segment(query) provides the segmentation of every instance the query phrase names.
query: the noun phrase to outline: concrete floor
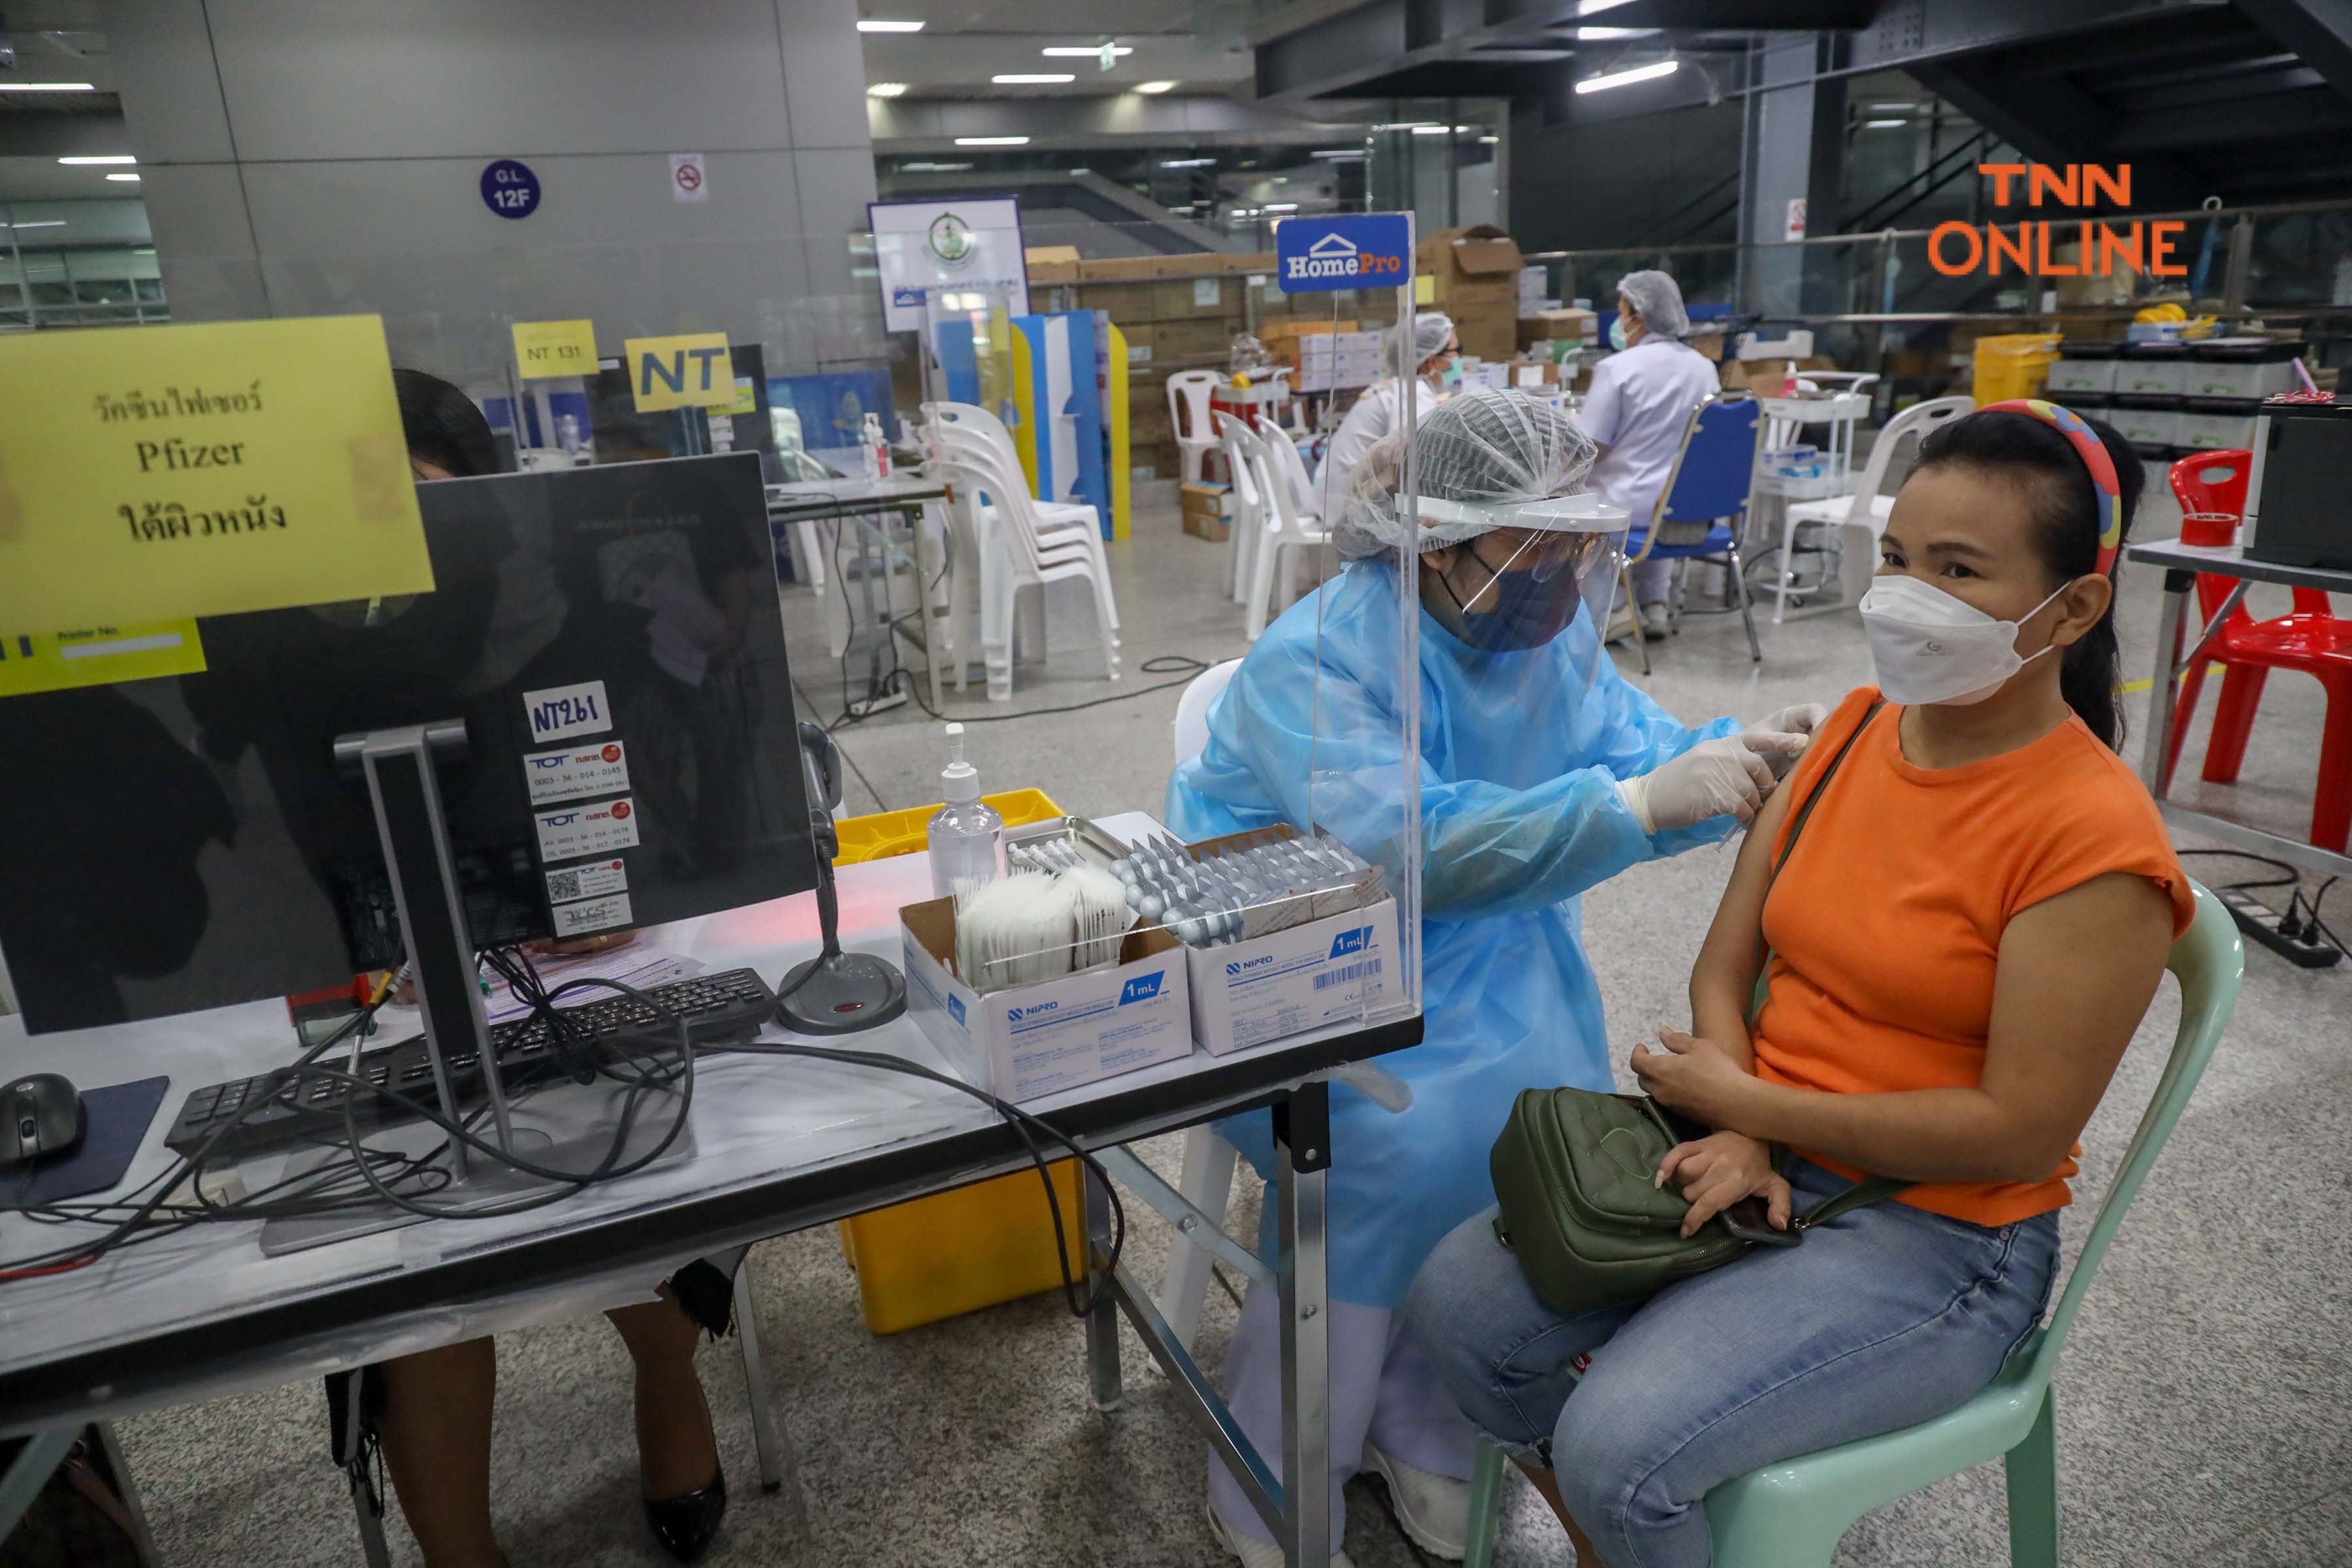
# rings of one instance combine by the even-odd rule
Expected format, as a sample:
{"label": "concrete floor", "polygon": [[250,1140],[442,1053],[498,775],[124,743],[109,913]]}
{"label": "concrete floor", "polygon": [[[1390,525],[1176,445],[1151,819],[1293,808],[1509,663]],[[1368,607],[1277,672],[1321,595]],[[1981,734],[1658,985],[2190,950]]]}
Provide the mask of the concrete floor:
{"label": "concrete floor", "polygon": [[[2060,1449],[2068,1563],[2079,1568],[2186,1564],[2280,1568],[2352,1563],[2352,1295],[2346,1209],[2352,1189],[2352,965],[2305,973],[2257,951],[2229,1036],[2107,1262],[2071,1340],[2061,1380]],[[1202,1447],[1131,1338],[1126,1406],[1107,1418],[1088,1405],[1078,1330],[1052,1295],[887,1339],[867,1333],[835,1238],[818,1231],[778,1239],[754,1250],[763,1340],[807,1487],[813,1533],[793,1539],[776,1502],[756,1493],[740,1367],[730,1345],[706,1346],[703,1368],[736,1500],[712,1564],[1112,1563],[1208,1568],[1223,1561],[1202,1523]],[[169,1562],[265,1567],[358,1561],[347,1503],[327,1460],[322,1403],[315,1383],[136,1418],[121,1427]],[[1183,536],[1170,513],[1150,515],[1112,555],[1125,631],[1124,702],[975,728],[971,750],[990,789],[1035,784],[1081,814],[1160,805],[1179,679],[1158,690],[1138,666],[1157,654],[1217,660],[1242,653],[1241,614],[1213,589],[1223,549]],[[593,1321],[514,1334],[503,1341],[495,1491],[500,1535],[516,1568],[659,1563],[639,1521],[626,1358],[615,1336]],[[1730,858],[1707,851],[1633,871],[1587,897],[1585,930],[1615,1031],[1627,1038],[1681,1012],[1684,982]],[[1870,673],[1857,622],[1840,614],[1764,629],[1765,661],[1752,666],[1734,619],[1696,619],[1657,654],[1649,689],[1684,719],[1762,715],[1793,700],[1833,701]],[[2006,1562],[2001,1473],[1990,1466],[1878,1510],[1849,1532],[1837,1561],[1850,1568],[1954,1568]],[[2297,837],[2306,826],[2320,700],[2313,683],[2282,677],[2266,698],[2242,782],[2228,788],[2196,783],[2202,723],[2182,767],[2186,798]],[[912,706],[843,731],[851,812],[932,802],[944,753],[935,725]],[[2085,1142],[2079,1214],[2098,1200],[2168,1046],[2177,1012],[2161,994]],[[1058,707],[1107,695],[1082,610],[1055,616],[1054,653],[1040,671],[1024,669],[1013,710]],[[1390,1522],[1375,1485],[1350,1488],[1349,1550],[1362,1568],[1424,1562]],[[1565,1538],[1525,1487],[1509,1493],[1505,1562],[1568,1563]],[[2144,568],[2124,578],[2126,672],[2148,666],[2158,584]],[[840,681],[812,635],[793,647],[805,707],[828,718],[841,710]],[[1225,1295],[1213,1289],[1200,1350],[1216,1366],[1234,1317]],[[1171,1232],[1140,1220],[1129,1254],[1156,1281]],[[2254,874],[2239,862],[2196,859],[2190,868],[2208,883]],[[2152,500],[2141,534],[2171,532],[2169,503]],[[999,718],[975,689],[950,716]],[[1234,1214],[1235,1234],[1255,1236],[1254,1200]],[[2332,901],[2338,931],[2352,931],[2350,893]],[[395,1562],[418,1560],[394,1516]],[[1172,1170],[1174,1139],[1146,1151]]]}

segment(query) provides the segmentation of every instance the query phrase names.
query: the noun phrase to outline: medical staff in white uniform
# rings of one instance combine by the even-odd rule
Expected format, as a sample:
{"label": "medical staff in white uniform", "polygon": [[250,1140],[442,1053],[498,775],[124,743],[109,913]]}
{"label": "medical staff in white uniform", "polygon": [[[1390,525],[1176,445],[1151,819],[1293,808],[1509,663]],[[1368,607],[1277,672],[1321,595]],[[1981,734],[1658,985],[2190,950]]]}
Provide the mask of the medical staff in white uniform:
{"label": "medical staff in white uniform", "polygon": [[[1618,352],[1597,362],[1578,418],[1601,450],[1590,476],[1592,488],[1609,501],[1628,510],[1637,541],[1669,479],[1689,417],[1698,404],[1719,389],[1716,366],[1684,341],[1691,329],[1681,293],[1674,279],[1659,270],[1627,273],[1619,282],[1618,315],[1610,336]],[[1668,635],[1671,561],[1653,559],[1635,564],[1632,574],[1643,636],[1654,641]]]}
{"label": "medical staff in white uniform", "polygon": [[[1398,347],[1392,335],[1382,345],[1391,374],[1361,393],[1332,437],[1318,476],[1318,489],[1334,499],[1346,493],[1349,478],[1367,450],[1400,427],[1403,378],[1396,361]],[[1439,383],[1461,351],[1452,319],[1438,311],[1421,311],[1413,317],[1412,351],[1417,358],[1412,382],[1417,400],[1415,420],[1424,419],[1437,407]]]}

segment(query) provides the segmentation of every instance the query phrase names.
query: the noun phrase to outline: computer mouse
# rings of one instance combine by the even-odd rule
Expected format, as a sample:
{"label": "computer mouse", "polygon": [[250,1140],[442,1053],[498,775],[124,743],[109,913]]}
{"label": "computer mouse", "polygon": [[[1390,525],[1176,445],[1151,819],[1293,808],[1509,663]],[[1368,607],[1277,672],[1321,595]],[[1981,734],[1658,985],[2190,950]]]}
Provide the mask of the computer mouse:
{"label": "computer mouse", "polygon": [[85,1113],[80,1096],[68,1079],[56,1073],[37,1073],[11,1080],[0,1089],[0,1170],[67,1152],[80,1143],[85,1131]]}

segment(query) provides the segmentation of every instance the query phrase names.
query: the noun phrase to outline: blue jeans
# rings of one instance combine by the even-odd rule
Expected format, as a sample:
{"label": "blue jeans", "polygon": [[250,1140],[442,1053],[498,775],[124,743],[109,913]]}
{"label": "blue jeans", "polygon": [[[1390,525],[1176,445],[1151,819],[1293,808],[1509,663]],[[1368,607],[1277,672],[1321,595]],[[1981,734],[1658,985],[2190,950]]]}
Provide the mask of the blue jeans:
{"label": "blue jeans", "polygon": [[[2054,1213],[1990,1229],[1888,1201],[1851,1212],[1811,1231],[1796,1248],[1758,1248],[1721,1268],[1672,1284],[1644,1302],[1564,1315],[1538,1300],[1514,1255],[1495,1237],[1492,1208],[1452,1231],[1421,1269],[1406,1302],[1407,1321],[1470,1420],[1518,1456],[1554,1469],[1568,1510],[1612,1568],[1706,1568],[1712,1552],[1703,1499],[1717,1485],[1770,1463],[1916,1424],[1950,1410],[1984,1387],[2041,1318],[2055,1272],[2058,1228]],[[1787,1163],[1799,1214],[1847,1184],[1809,1162]],[[1590,1354],[1580,1380],[1570,1363]]]}

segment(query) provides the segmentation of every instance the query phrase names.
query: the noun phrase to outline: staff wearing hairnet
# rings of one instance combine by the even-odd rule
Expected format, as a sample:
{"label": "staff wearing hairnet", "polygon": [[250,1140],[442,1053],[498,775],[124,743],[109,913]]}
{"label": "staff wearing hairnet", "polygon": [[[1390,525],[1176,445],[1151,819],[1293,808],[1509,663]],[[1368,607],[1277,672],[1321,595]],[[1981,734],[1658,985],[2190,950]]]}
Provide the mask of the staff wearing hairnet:
{"label": "staff wearing hairnet", "polygon": [[[1566,416],[1518,391],[1475,390],[1453,397],[1417,426],[1412,447],[1422,500],[1409,513],[1395,492],[1401,437],[1372,448],[1337,504],[1336,542],[1349,566],[1267,628],[1211,712],[1208,746],[1171,779],[1166,820],[1188,840],[1284,823],[1322,826],[1375,862],[1394,866],[1405,818],[1400,728],[1409,682],[1418,683],[1424,1043],[1379,1063],[1410,1086],[1411,1108],[1396,1115],[1339,1082],[1330,1088],[1333,1163],[1328,1177],[1330,1447],[1335,1488],[1360,1465],[1382,1474],[1406,1531],[1428,1551],[1458,1559],[1465,1538],[1473,1436],[1391,1314],[1419,1263],[1450,1226],[1493,1202],[1486,1155],[1517,1091],[1531,1085],[1610,1085],[1601,995],[1580,940],[1579,894],[1636,863],[1720,839],[1753,814],[1822,711],[1791,709],[1747,731],[1729,718],[1689,730],[1620,677],[1600,641],[1625,521],[1582,491],[1595,447]],[[1252,1287],[1226,1363],[1235,1416],[1263,1455],[1279,1453],[1279,1341],[1274,1293]],[[1210,1518],[1221,1540],[1250,1568],[1281,1560],[1239,1489],[1213,1458]],[[1258,1111],[1220,1125],[1263,1176],[1273,1170],[1269,1120]],[[1418,669],[1401,667],[1405,615],[1418,616]],[[1334,1489],[1334,1554],[1345,1513]]]}
{"label": "staff wearing hairnet", "polygon": [[[1620,351],[1597,362],[1578,417],[1601,451],[1591,473],[1592,487],[1611,502],[1628,510],[1633,528],[1645,530],[1671,474],[1690,415],[1701,401],[1719,390],[1716,367],[1685,342],[1691,326],[1675,279],[1659,270],[1626,273],[1620,280],[1617,319],[1611,330],[1612,344]],[[1636,564],[1632,574],[1643,636],[1654,640],[1668,634],[1671,561],[1653,558]]]}
{"label": "staff wearing hairnet", "polygon": [[1333,499],[1344,494],[1349,476],[1373,445],[1402,426],[1402,398],[1409,384],[1416,399],[1415,419],[1425,418],[1437,405],[1437,381],[1461,349],[1452,320],[1442,312],[1423,311],[1415,314],[1412,324],[1413,368],[1409,375],[1398,363],[1400,351],[1396,337],[1391,333],[1382,346],[1391,374],[1363,391],[1333,436],[1318,474],[1320,488]]}

